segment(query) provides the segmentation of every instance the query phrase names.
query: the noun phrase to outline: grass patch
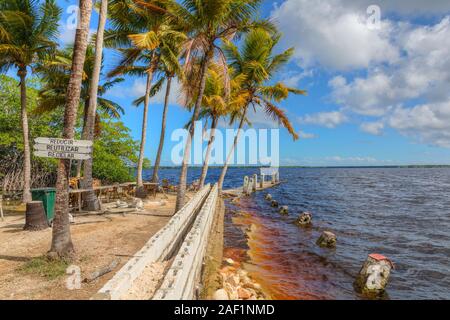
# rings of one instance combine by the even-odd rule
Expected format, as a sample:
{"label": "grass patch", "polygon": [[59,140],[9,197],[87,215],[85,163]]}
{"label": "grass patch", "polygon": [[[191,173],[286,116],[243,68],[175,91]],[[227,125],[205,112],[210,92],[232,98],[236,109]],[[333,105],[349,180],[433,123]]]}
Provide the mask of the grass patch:
{"label": "grass patch", "polygon": [[41,276],[46,278],[50,280],[53,280],[62,276],[65,275],[67,267],[69,266],[69,262],[62,260],[57,260],[49,259],[45,256],[33,258],[29,261],[19,268],[20,271],[27,274],[33,274]]}

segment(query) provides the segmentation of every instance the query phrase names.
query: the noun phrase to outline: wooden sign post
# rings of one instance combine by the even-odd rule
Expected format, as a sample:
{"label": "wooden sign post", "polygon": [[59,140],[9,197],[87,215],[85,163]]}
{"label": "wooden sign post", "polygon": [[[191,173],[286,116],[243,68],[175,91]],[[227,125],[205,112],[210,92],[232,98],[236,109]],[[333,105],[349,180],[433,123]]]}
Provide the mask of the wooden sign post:
{"label": "wooden sign post", "polygon": [[35,139],[34,151],[34,155],[38,157],[55,158],[59,159],[80,160],[84,160],[91,159],[92,155],[92,141],[86,140],[63,139],[55,138],[47,138],[41,137]]}

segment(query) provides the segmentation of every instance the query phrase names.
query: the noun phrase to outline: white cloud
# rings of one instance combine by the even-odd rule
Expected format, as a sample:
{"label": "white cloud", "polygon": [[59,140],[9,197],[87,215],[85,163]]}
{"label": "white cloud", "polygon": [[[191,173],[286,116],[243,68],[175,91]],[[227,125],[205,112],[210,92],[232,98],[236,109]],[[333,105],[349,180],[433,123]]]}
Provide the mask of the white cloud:
{"label": "white cloud", "polygon": [[332,69],[345,70],[356,68],[366,68],[375,63],[390,63],[397,60],[399,55],[397,48],[391,44],[389,36],[393,27],[389,21],[383,20],[378,30],[370,30],[367,26],[367,19],[366,10],[357,10],[353,7],[347,5],[347,1],[337,0],[287,0],[274,9],[271,16],[276,21],[284,35],[284,41],[287,46],[296,46],[295,56],[302,67],[319,64]]}
{"label": "white cloud", "polygon": [[450,101],[441,103],[420,105],[413,108],[406,108],[398,107],[388,116],[386,122],[393,128],[397,129],[401,133],[405,135],[415,137],[418,141],[443,147],[450,147]]}
{"label": "white cloud", "polygon": [[367,123],[363,123],[360,125],[360,129],[365,132],[374,135],[381,135],[385,126],[383,122],[368,122],[370,123],[365,122]]}
{"label": "white cloud", "polygon": [[344,113],[337,111],[333,111],[331,112],[322,112],[314,114],[306,115],[303,117],[299,118],[299,122],[303,124],[309,124],[323,126],[331,129],[336,127],[341,124],[349,120]]}
{"label": "white cloud", "polygon": [[298,134],[300,139],[313,139],[317,137],[315,134],[309,133],[303,131],[299,131]]}

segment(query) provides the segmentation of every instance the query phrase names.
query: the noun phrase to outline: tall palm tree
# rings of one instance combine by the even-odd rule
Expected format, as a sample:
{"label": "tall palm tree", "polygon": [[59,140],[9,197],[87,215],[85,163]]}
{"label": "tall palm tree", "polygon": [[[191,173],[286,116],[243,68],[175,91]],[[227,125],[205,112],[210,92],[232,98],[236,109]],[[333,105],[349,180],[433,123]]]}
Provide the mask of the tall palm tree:
{"label": "tall palm tree", "polygon": [[241,88],[246,75],[234,73],[232,69],[229,69],[230,77],[230,92],[228,96],[224,84],[224,70],[219,64],[212,62],[209,67],[205,87],[202,104],[202,109],[199,116],[199,119],[206,119],[206,123],[209,119],[211,122],[209,137],[201,174],[200,179],[200,189],[204,186],[209,166],[209,161],[213,144],[215,139],[215,134],[220,118],[229,115],[237,110],[239,110],[246,101],[247,96],[247,92]]}
{"label": "tall palm tree", "polygon": [[[80,16],[79,25],[76,32],[74,46],[71,73],[69,83],[67,88],[66,103],[64,118],[63,138],[68,139],[73,139],[78,106],[80,101],[80,96],[86,51],[88,44],[89,27],[92,8],[92,0],[79,0]],[[55,258],[72,258],[74,254],[74,250],[70,232],[69,209],[69,188],[68,175],[70,171],[70,160],[60,160],[58,165],[57,174],[56,190],[55,211],[55,217],[53,222],[52,237],[52,242],[49,256]]]}
{"label": "tall palm tree", "polygon": [[52,55],[57,47],[54,41],[57,35],[58,23],[60,16],[60,9],[56,4],[55,0],[46,0],[41,4],[36,0],[9,0],[0,2],[0,72],[6,72],[12,67],[18,69],[17,74],[20,79],[21,118],[23,135],[24,153],[24,158],[23,169],[24,173],[23,190],[23,202],[27,202],[31,201],[30,185],[31,183],[31,162],[27,108],[26,80],[29,68],[34,66],[37,62]]}
{"label": "tall palm tree", "polygon": [[[155,12],[154,7],[150,8],[143,2],[130,0],[111,0],[110,6],[112,29],[106,31],[105,41],[108,46],[120,48],[123,58],[119,64],[109,75],[123,74],[146,75],[146,80],[140,149],[137,170],[137,183],[136,196],[145,198],[146,192],[143,186],[143,167],[145,146],[147,135],[148,109],[153,80],[155,73],[158,69],[158,65],[162,62],[166,65],[170,65],[173,70],[178,69],[178,61],[177,48],[179,43],[185,39],[185,34],[179,31],[177,25],[168,23],[164,12]],[[164,8],[169,4],[167,0],[153,1],[156,8]]]}
{"label": "tall palm tree", "polygon": [[234,117],[239,119],[238,131],[233,142],[233,146],[228,155],[218,182],[219,190],[222,190],[224,180],[228,167],[229,162],[236,146],[247,115],[248,108],[253,105],[253,108],[262,108],[268,117],[279,122],[285,127],[295,140],[299,138],[284,111],[274,104],[280,102],[288,98],[289,94],[306,94],[305,90],[300,90],[295,88],[291,88],[280,82],[273,84],[268,84],[278,70],[288,62],[294,51],[292,48],[285,51],[277,55],[273,54],[274,48],[280,40],[280,34],[276,33],[270,33],[265,30],[259,29],[254,29],[247,34],[242,45],[241,49],[231,42],[225,42],[224,49],[230,64],[237,73],[245,75],[245,80],[243,86],[248,93],[247,101],[244,105],[243,109],[235,113]]}
{"label": "tall palm tree", "polygon": [[[107,17],[108,0],[101,0],[100,3],[99,19],[95,42],[95,56],[92,76],[89,88],[90,91],[89,96],[89,105],[87,109],[87,114],[85,118],[84,129],[82,135],[82,139],[94,141],[94,131],[96,115],[99,80],[100,79],[103,56],[103,47],[104,33]],[[100,210],[100,204],[93,189],[93,178],[92,174],[93,168],[93,162],[91,158],[84,161],[84,174],[83,185],[84,189],[92,190],[84,194],[84,206],[86,210],[93,211]]]}
{"label": "tall palm tree", "polygon": [[[208,66],[216,53],[224,68],[226,68],[225,58],[219,46],[220,41],[231,39],[237,34],[248,29],[257,24],[251,21],[262,0],[205,0],[201,1],[193,0],[185,0],[180,3],[175,1],[167,5],[167,18],[180,25],[188,26],[187,31],[190,39],[185,45],[185,71],[189,73],[196,57],[200,59],[200,69],[196,81],[184,84],[188,87],[187,92],[192,91],[192,95],[197,97],[193,108],[189,133],[185,146],[177,193],[176,212],[184,205],[185,200],[187,173],[192,141],[195,130],[195,123],[199,116],[204,93]],[[265,22],[259,25],[272,28],[271,24]]]}

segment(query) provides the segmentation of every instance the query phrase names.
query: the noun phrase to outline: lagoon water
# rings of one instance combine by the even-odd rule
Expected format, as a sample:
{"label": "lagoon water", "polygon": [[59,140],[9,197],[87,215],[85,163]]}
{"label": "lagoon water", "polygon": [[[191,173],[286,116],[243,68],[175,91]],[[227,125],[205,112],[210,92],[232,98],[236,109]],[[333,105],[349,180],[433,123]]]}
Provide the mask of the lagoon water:
{"label": "lagoon water", "polygon": [[[289,206],[290,216],[281,216],[264,199],[265,193],[261,192],[249,197],[237,208],[229,203],[225,226],[225,253],[236,258],[236,252],[246,253],[241,256],[254,277],[261,282],[274,298],[295,299],[358,299],[362,298],[354,292],[352,283],[361,266],[369,253],[382,253],[395,263],[385,299],[450,299],[450,169],[426,168],[281,168],[280,176],[285,182],[269,191],[280,204]],[[258,173],[257,169],[230,168],[224,188],[240,187],[243,176]],[[338,244],[335,250],[316,247],[315,242],[322,230],[329,230],[337,234]],[[301,211],[310,211],[313,215],[313,228],[301,229],[292,223]],[[159,176],[177,182],[179,169],[164,169]],[[207,179],[211,182],[217,181],[221,169],[212,168]],[[189,182],[198,177],[201,169],[189,169]],[[252,223],[256,230],[248,240],[244,233]]]}

